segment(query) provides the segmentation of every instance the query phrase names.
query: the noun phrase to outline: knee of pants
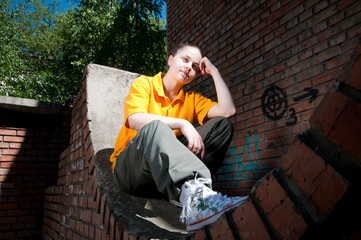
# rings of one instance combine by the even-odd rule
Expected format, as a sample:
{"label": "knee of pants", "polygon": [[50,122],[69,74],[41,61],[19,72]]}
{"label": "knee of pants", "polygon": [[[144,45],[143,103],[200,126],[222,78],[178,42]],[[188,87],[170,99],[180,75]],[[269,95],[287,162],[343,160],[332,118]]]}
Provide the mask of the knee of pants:
{"label": "knee of pants", "polygon": [[152,120],[152,121],[143,126],[141,130],[144,129],[150,128],[154,128],[161,122],[158,120]]}
{"label": "knee of pants", "polygon": [[154,120],[144,126],[143,127],[139,132],[139,135],[151,137],[152,140],[161,140],[165,138],[163,137],[175,137],[175,135],[172,129],[164,123],[158,120]]}
{"label": "knee of pants", "polygon": [[220,121],[222,122],[222,126],[223,124],[227,130],[230,129],[228,130],[233,131],[234,127],[232,122],[227,118],[223,117],[218,117],[220,118],[219,122]]}
{"label": "knee of pants", "polygon": [[173,132],[170,127],[166,125],[166,124],[159,120],[152,120],[152,121],[145,125],[141,130],[144,128],[145,129],[149,128],[153,128],[155,131],[158,130],[163,130]]}
{"label": "knee of pants", "polygon": [[222,131],[221,132],[227,135],[228,135],[232,136],[233,134],[234,127],[232,122],[227,118],[223,117],[217,117],[213,119],[212,120],[216,122],[218,129],[219,127]]}
{"label": "knee of pants", "polygon": [[166,124],[159,120],[153,120],[147,124],[143,126],[141,130],[144,129],[151,128],[155,128],[155,129],[159,127],[161,128],[165,127],[169,129],[170,129]]}

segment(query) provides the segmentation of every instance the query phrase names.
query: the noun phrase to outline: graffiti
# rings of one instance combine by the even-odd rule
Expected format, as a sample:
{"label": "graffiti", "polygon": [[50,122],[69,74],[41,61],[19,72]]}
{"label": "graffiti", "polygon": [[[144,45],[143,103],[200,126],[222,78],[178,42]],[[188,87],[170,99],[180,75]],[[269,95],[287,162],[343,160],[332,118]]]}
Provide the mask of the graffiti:
{"label": "graffiti", "polygon": [[272,120],[276,120],[281,119],[287,110],[288,106],[287,99],[285,92],[280,88],[276,86],[273,85],[266,89],[262,96],[262,111],[265,115],[267,117]]}
{"label": "graffiti", "polygon": [[[234,158],[233,162],[229,159],[224,162],[224,166],[219,169],[218,171],[222,180],[233,180],[238,178],[251,179],[253,175],[255,179],[258,179],[259,171],[262,170],[271,169],[267,166],[259,166],[259,160],[261,160],[261,155],[258,140],[258,134],[247,136],[245,145],[243,146],[239,155],[236,154],[237,147],[233,147],[233,140],[231,144],[231,148],[227,152]],[[285,91],[274,85],[273,85],[266,89],[262,96],[262,113],[268,118],[272,120],[278,120],[282,118],[288,110],[289,112],[289,121],[285,122],[287,126],[291,126],[297,124],[296,108],[288,108],[287,96]],[[318,94],[318,90],[309,88],[304,88],[305,93],[293,99],[296,102],[310,97],[310,103],[316,99]],[[252,146],[251,141],[254,136],[254,150],[250,150]],[[239,185],[239,182],[235,182],[234,185]]]}
{"label": "graffiti", "polygon": [[[258,170],[268,169],[268,167],[261,167],[257,165],[257,160],[261,160],[261,156],[258,141],[258,136],[257,133],[254,137],[254,145],[255,149],[254,153],[250,153],[251,141],[251,136],[247,136],[246,143],[241,150],[241,154],[236,156],[234,160],[233,165],[230,160],[225,160],[225,166],[218,170],[223,174],[221,176],[223,180],[233,179],[236,178],[240,178],[251,179],[250,175],[254,174],[256,179],[258,178]],[[227,152],[232,156],[234,156],[237,148],[233,148],[233,141],[231,147]],[[244,174],[246,171],[248,174]],[[233,174],[226,174],[231,173]]]}
{"label": "graffiti", "polygon": [[290,108],[289,111],[291,112],[290,117],[291,120],[292,118],[292,121],[286,122],[286,125],[289,126],[295,125],[297,122],[297,117],[295,113],[296,113],[294,108]]}
{"label": "graffiti", "polygon": [[[288,105],[286,92],[277,86],[272,85],[266,89],[262,96],[261,101],[261,105],[263,114],[268,118],[275,121],[281,119],[285,114],[288,108]],[[305,88],[306,93],[293,99],[296,102],[310,97],[309,102],[310,103],[316,99],[319,91],[316,89],[309,88]],[[290,121],[286,122],[286,125],[289,126],[295,125],[297,122],[296,110],[293,108],[289,108],[290,116]]]}
{"label": "graffiti", "polygon": [[316,89],[306,88],[303,90],[308,92],[306,93],[305,94],[298,97],[295,97],[294,100],[296,102],[300,100],[304,99],[310,96],[311,96],[310,101],[309,99],[309,103],[313,103],[311,102],[314,101],[317,97],[319,91]]}

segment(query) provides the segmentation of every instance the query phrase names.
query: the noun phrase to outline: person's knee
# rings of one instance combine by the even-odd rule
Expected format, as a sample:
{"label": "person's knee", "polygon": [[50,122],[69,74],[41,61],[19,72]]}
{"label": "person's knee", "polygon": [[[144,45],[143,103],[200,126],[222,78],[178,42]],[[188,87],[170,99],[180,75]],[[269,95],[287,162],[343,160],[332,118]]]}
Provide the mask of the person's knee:
{"label": "person's knee", "polygon": [[219,117],[221,118],[222,125],[226,126],[224,127],[230,130],[231,131],[233,131],[234,127],[232,122],[227,118],[223,117]]}
{"label": "person's knee", "polygon": [[154,127],[158,125],[160,121],[158,120],[152,120],[152,121],[146,124],[146,126],[145,124],[143,128],[149,128]]}
{"label": "person's knee", "polygon": [[216,121],[218,125],[222,130],[223,131],[230,133],[233,133],[234,128],[233,124],[228,118],[222,117],[217,117],[213,119],[215,120],[213,121]]}
{"label": "person's knee", "polygon": [[167,132],[172,133],[174,133],[173,132],[170,127],[169,128],[166,124],[159,120],[153,120],[147,124],[142,128],[143,132],[151,133],[149,132],[151,132],[153,136],[157,135],[158,134],[162,134],[160,135],[167,133]]}
{"label": "person's knee", "polygon": [[152,128],[156,129],[161,128],[169,128],[166,124],[159,120],[152,120],[152,121],[145,125],[144,128]]}

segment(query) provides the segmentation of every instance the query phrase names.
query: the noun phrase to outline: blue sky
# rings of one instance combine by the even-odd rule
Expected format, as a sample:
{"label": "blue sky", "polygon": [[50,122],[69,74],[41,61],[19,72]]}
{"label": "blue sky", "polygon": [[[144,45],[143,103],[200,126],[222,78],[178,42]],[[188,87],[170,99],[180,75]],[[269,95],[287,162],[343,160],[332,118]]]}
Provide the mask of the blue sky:
{"label": "blue sky", "polygon": [[[62,9],[63,8],[65,10],[69,8],[68,0],[58,0],[60,1],[60,5]],[[165,2],[162,8],[162,13],[161,18],[164,20],[166,20],[166,4]]]}

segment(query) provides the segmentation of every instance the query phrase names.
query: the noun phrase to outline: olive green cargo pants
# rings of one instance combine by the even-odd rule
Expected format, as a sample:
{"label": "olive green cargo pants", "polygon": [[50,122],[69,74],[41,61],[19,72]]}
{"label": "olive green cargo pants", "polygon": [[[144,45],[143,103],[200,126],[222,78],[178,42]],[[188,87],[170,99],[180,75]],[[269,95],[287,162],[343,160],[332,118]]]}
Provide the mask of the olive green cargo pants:
{"label": "olive green cargo pants", "polygon": [[228,119],[219,117],[208,121],[203,125],[196,128],[203,140],[205,147],[205,155],[203,161],[201,160],[187,148],[188,142],[184,136],[177,138],[172,130],[166,125],[160,121],[154,121],[144,126],[128,144],[117,160],[115,167],[114,174],[116,181],[122,190],[133,195],[144,196],[153,196],[160,192],[164,194],[170,200],[179,200],[180,189],[183,183],[188,179],[194,177],[194,173],[198,171],[198,176],[204,178],[211,178],[211,173],[214,173],[221,165],[229,144],[232,138],[233,132],[233,125]]}

